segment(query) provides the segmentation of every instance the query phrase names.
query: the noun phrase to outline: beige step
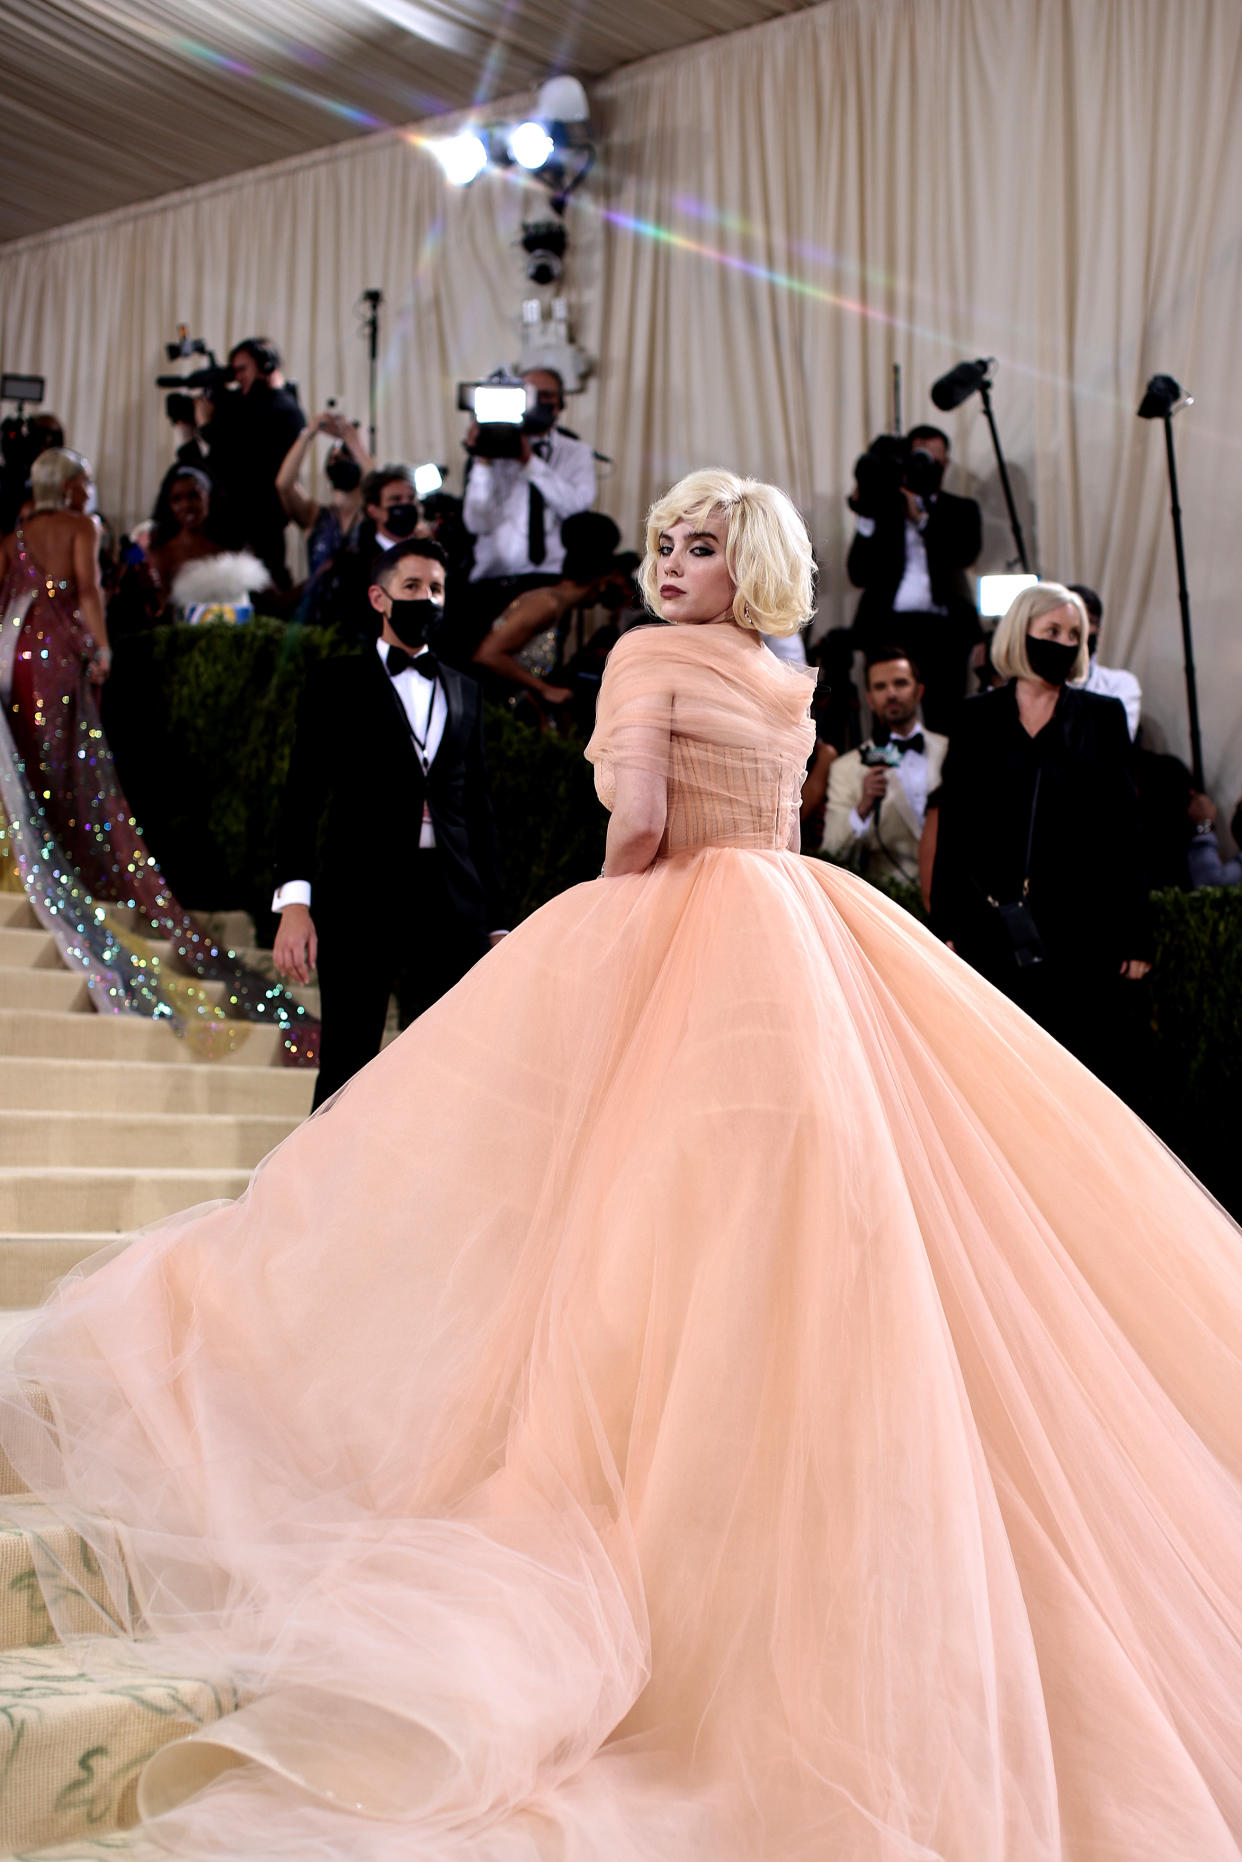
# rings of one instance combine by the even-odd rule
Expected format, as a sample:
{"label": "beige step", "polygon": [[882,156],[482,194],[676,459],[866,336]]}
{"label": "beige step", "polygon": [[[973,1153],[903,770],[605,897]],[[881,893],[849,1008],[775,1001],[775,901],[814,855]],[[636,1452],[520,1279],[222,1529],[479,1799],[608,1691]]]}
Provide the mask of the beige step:
{"label": "beige step", "polygon": [[60,1600],[59,1628],[72,1635],[109,1633],[113,1619],[105,1582],[91,1550],[78,1533],[56,1520],[40,1502],[14,1497],[0,1503],[0,1651],[52,1645],[58,1641],[44,1598],[50,1593]]}
{"label": "beige step", "polygon": [[136,1828],[96,1837],[85,1836],[69,1844],[24,1851],[20,1857],[12,1855],[0,1856],[0,1862],[168,1862],[169,1852],[165,1846],[156,1843]]}
{"label": "beige step", "polygon": [[[4,1453],[0,1450],[0,1521],[8,1521],[15,1508],[20,1509],[36,1503],[33,1496],[23,1491],[26,1483],[18,1474]],[[15,1329],[24,1330],[34,1315],[28,1311],[17,1312],[0,1312],[0,1362],[7,1366],[11,1361],[16,1346]],[[43,1420],[50,1421],[50,1406],[43,1391],[32,1391],[32,1407]]]}
{"label": "beige step", "polygon": [[0,891],[0,927],[10,927],[40,929],[39,922],[24,893],[18,892]]}
{"label": "beige step", "polygon": [[44,1301],[61,1278],[103,1248],[115,1246],[118,1236],[92,1230],[76,1234],[33,1233],[0,1235],[0,1302],[10,1307],[36,1307]]}
{"label": "beige step", "polygon": [[70,1158],[74,1164],[142,1168],[214,1168],[251,1170],[298,1126],[297,1117],[263,1115],[128,1113],[0,1109],[0,1155],[5,1167],[30,1166],[59,1169]]}
{"label": "beige step", "polygon": [[0,1108],[11,1109],[196,1114],[200,1113],[257,1114],[297,1118],[309,1113],[316,1076],[315,1070],[280,1066],[191,1066],[182,1059],[184,1044],[174,1041],[165,1062],[86,1061],[70,1058],[15,1056],[0,1059]]}
{"label": "beige step", "polygon": [[[0,1233],[18,1237],[94,1233],[102,1238],[126,1233],[203,1202],[239,1196],[251,1175],[244,1169],[128,1168],[60,1166],[53,1171],[42,1166],[6,1168],[0,1176]],[[0,1288],[0,1298],[10,1304],[10,1296]]]}
{"label": "beige step", "polygon": [[13,1055],[86,1060],[203,1061],[214,1065],[281,1065],[281,1039],[278,1027],[230,1021],[211,1031],[210,1051],[196,1028],[191,1038],[181,1038],[165,1023],[134,1014],[97,1014],[47,1013],[34,1010],[0,1008],[0,1059]]}
{"label": "beige step", "polygon": [[69,1650],[54,1645],[9,1652],[0,1658],[0,1851],[26,1852],[126,1827],[134,1821],[137,1776],[145,1759],[158,1748],[220,1719],[240,1704],[232,1687],[144,1671],[122,1644],[114,1654],[92,1656],[92,1673],[85,1673]]}
{"label": "beige step", "polygon": [[22,969],[33,968],[59,970],[64,967],[56,942],[49,933],[37,927],[18,927],[0,924],[0,965]]}
{"label": "beige step", "polygon": [[84,974],[61,968],[0,966],[0,1010],[23,1010],[44,1013],[79,1013],[91,1011],[91,993]]}

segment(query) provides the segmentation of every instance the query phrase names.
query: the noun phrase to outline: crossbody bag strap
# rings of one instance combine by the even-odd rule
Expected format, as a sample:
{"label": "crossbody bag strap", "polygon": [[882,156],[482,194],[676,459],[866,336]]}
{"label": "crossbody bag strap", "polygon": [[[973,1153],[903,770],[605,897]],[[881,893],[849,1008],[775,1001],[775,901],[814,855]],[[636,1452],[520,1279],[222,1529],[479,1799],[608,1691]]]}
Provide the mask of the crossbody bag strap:
{"label": "crossbody bag strap", "polygon": [[[1037,805],[1042,775],[1042,766],[1037,769],[1033,791],[1024,862],[1024,875],[1019,896],[1023,900],[1029,896],[1030,872]],[[1000,902],[980,887],[988,904],[995,909],[1000,909]]]}

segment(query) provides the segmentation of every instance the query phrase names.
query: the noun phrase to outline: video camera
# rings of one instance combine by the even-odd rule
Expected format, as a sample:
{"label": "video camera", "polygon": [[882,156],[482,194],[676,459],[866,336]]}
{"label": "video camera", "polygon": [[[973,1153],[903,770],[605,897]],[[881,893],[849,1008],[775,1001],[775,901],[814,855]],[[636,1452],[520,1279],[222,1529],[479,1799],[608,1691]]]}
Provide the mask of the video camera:
{"label": "video camera", "polygon": [[883,434],[876,437],[854,466],[856,488],[848,502],[857,515],[873,518],[899,505],[903,490],[908,490],[921,501],[926,501],[939,491],[943,476],[943,467],[933,455],[916,442],[912,445],[905,435]]}
{"label": "video camera", "polygon": [[156,387],[175,391],[168,394],[165,405],[168,419],[173,423],[194,424],[194,396],[187,390],[198,389],[212,394],[232,387],[234,378],[230,368],[221,365],[204,339],[189,337],[188,326],[178,325],[178,341],[166,344],[166,359],[170,362],[194,356],[206,357],[205,365],[183,374],[163,374],[156,377]]}
{"label": "video camera", "polygon": [[458,384],[457,403],[459,409],[472,414],[477,426],[476,438],[469,448],[472,456],[481,460],[516,460],[521,457],[523,437],[538,437],[549,432],[557,420],[557,410],[540,399],[535,389],[520,378],[498,369],[485,380]]}

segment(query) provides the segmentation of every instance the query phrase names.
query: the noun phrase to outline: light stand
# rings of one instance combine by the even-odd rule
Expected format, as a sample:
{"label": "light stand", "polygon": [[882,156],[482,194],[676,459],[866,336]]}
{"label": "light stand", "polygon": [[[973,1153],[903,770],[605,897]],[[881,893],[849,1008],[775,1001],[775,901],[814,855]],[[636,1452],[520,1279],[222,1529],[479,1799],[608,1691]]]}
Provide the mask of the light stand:
{"label": "light stand", "polygon": [[930,391],[933,403],[940,411],[952,411],[976,391],[980,394],[993,445],[1018,561],[1024,573],[1031,573],[1026,545],[991,404],[991,371],[996,366],[993,357],[971,362],[963,362],[936,381]]}
{"label": "light stand", "polygon": [[1177,573],[1188,711],[1192,774],[1195,789],[1201,793],[1205,788],[1190,609],[1172,426],[1173,415],[1183,406],[1192,404],[1192,397],[1184,396],[1178,383],[1170,376],[1159,375],[1151,377],[1137,413],[1139,418],[1163,420]]}
{"label": "light stand", "polygon": [[361,301],[367,306],[363,324],[363,331],[367,340],[369,379],[369,448],[372,458],[377,458],[378,364],[379,340],[379,314],[382,301],[382,292],[378,289],[370,289],[363,292]]}

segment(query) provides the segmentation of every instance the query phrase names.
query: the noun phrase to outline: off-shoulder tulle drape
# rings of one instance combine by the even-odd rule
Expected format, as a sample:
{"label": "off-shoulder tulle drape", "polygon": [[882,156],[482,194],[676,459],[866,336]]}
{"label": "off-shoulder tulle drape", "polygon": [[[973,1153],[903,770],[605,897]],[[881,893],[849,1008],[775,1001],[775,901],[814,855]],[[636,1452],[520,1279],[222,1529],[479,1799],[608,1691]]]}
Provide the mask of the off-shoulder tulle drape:
{"label": "off-shoulder tulle drape", "polygon": [[[716,844],[671,854],[647,873],[576,887],[533,916],[261,1166],[244,1198],[168,1220],[63,1288],[29,1328],[0,1402],[0,1438],[31,1484],[84,1533],[109,1574],[117,1629],[144,1631],[135,1658],[228,1677],[247,1700],[238,1713],[149,1763],[141,1795],[153,1831],[179,1856],[336,1862],[1236,1862],[1242,1851],[1242,1255],[1237,1229],[1117,1099],[928,933],[853,876],[778,849]],[[689,723],[710,680],[753,694],[751,747],[781,793],[780,716],[805,747],[805,699],[742,638],[675,633],[625,641],[605,678],[596,772],[621,768],[631,703]],[[758,817],[734,797],[741,832]]]}

